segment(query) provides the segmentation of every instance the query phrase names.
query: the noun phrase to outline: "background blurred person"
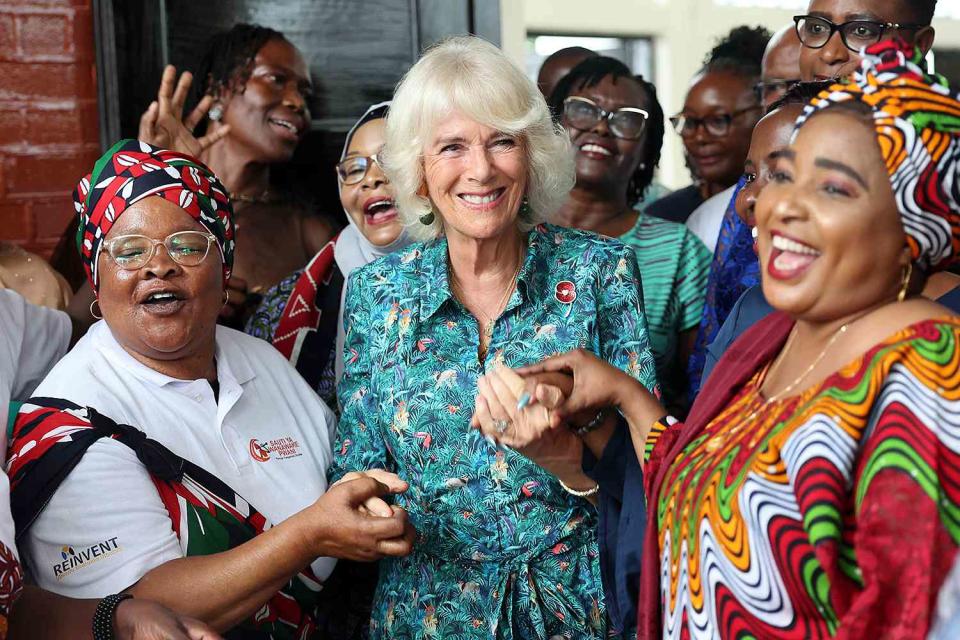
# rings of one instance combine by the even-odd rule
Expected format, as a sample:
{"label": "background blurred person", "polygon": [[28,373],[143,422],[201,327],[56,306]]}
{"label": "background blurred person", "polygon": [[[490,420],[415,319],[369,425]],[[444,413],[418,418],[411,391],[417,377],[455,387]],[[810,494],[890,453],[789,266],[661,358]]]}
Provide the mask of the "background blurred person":
{"label": "background blurred person", "polygon": [[[749,132],[759,118],[760,106],[753,89],[760,76],[760,63],[769,35],[765,30],[738,27],[716,45],[706,58],[705,65],[693,78],[681,112],[669,120],[682,139],[686,156],[694,177],[694,184],[674,192],[649,206],[646,213],[683,224],[704,201],[729,188],[737,181],[749,141]],[[704,243],[712,252],[716,237]]]}
{"label": "background blurred person", "polygon": [[420,534],[410,557],[382,562],[371,627],[373,638],[424,637],[491,638],[606,637],[607,623],[602,591],[593,508],[588,500],[597,490],[575,462],[549,472],[512,451],[493,446],[468,427],[478,378],[499,364],[517,365],[581,343],[654,389],[656,368],[649,346],[634,253],[620,242],[579,231],[539,223],[559,208],[575,180],[568,135],[553,124],[545,101],[532,82],[496,47],[475,37],[450,38],[428,51],[400,81],[387,122],[386,171],[411,235],[426,241],[363,267],[353,274],[347,292],[345,370],[338,390],[343,410],[330,479],[350,478],[353,470],[391,469],[410,481],[409,497],[397,496]]}
{"label": "background blurred person", "polygon": [[565,76],[576,66],[585,59],[599,55],[597,53],[586,48],[577,46],[563,48],[554,52],[544,60],[538,73],[537,86],[545,100],[549,100],[557,84]]}
{"label": "background blurred person", "polygon": [[26,251],[17,245],[6,242],[0,242],[0,289],[14,290],[32,304],[65,311],[68,306],[73,293],[68,283],[46,260],[35,254]]}
{"label": "background blurred person", "polygon": [[550,99],[551,112],[558,113],[574,147],[577,181],[567,200],[552,219],[563,226],[582,229],[617,238],[634,249],[642,278],[644,309],[664,402],[682,415],[686,399],[686,368],[701,316],[710,255],[700,241],[682,225],[641,213],[634,207],[649,186],[660,160],[664,131],[664,115],[653,85],[633,75],[624,64],[610,57],[592,57],[581,63],[562,79]]}
{"label": "background blurred person", "polygon": [[771,35],[765,28],[738,27],[716,45],[708,56],[705,67],[694,80],[681,113],[671,119],[677,132],[681,135],[695,173],[700,179],[700,193],[704,201],[686,220],[686,224],[703,242],[712,254],[716,247],[723,216],[734,194],[749,144],[750,133],[764,111],[754,89],[761,76],[761,62]]}
{"label": "background blurred person", "polygon": [[366,477],[328,490],[325,475],[335,421],[332,413],[274,348],[264,342],[216,324],[232,266],[233,240],[232,209],[225,189],[208,168],[194,158],[127,139],[114,145],[77,186],[78,246],[103,317],[53,369],[22,408],[8,453],[12,508],[21,548],[40,587],[74,597],[99,597],[125,590],[226,630],[242,626],[244,637],[263,638],[293,630],[306,637],[316,628],[315,609],[319,588],[335,563],[329,556],[369,560],[387,553],[407,553],[413,534],[401,510],[390,508],[377,497],[407,487],[392,474],[378,475],[387,485]]}
{"label": "background blurred person", "polygon": [[926,54],[932,47],[936,33],[932,26],[937,0],[810,0],[806,14],[795,17],[795,30],[802,44],[799,63],[802,79],[806,81],[841,78],[855,71],[860,63],[859,52],[865,47],[893,37],[900,37],[917,46]]}
{"label": "background blurred person", "polygon": [[[723,214],[711,265],[706,291],[706,300],[701,321],[687,371],[691,398],[698,392],[703,378],[702,373],[708,349],[736,302],[744,291],[760,282],[759,265],[754,248],[752,227],[743,223],[736,206],[739,197],[755,177],[758,165],[754,165],[754,171],[745,170]],[[783,80],[799,77],[799,44],[792,29],[782,30],[770,40],[764,53],[761,68],[761,80],[757,85],[757,97],[763,101],[765,111],[771,105],[763,100],[782,93],[797,80]],[[745,166],[750,162],[748,153]]]}
{"label": "background blurred person", "polygon": [[782,28],[771,37],[764,52],[761,64],[761,80],[756,86],[757,95],[765,111],[770,109],[771,105],[784,96],[789,88],[800,81],[799,61],[801,44],[794,25],[789,25]]}

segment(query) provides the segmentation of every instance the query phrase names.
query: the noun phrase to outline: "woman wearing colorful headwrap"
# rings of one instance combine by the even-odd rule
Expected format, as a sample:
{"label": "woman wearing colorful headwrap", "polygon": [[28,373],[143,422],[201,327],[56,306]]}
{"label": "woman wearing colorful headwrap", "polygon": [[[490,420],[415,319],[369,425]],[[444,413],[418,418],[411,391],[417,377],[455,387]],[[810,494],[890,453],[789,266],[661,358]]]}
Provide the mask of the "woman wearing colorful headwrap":
{"label": "woman wearing colorful headwrap", "polygon": [[[637,384],[582,352],[564,355],[521,372],[565,371],[573,375],[573,388],[565,400],[547,387],[532,390],[553,412],[533,404],[516,415],[516,438],[503,442],[523,446],[576,409],[617,405],[628,425],[605,425],[608,430],[628,428],[644,470],[649,505],[639,608],[639,637],[920,638],[925,635],[940,585],[953,562],[960,538],[956,515],[960,506],[960,413],[960,320],[939,305],[916,295],[927,274],[955,263],[960,249],[960,100],[942,83],[926,74],[904,43],[882,43],[870,49],[853,83],[833,85],[808,106],[790,148],[777,154],[770,181],[756,203],[764,295],[779,311],[752,328],[724,355],[683,425],[664,417],[659,404]],[[503,372],[499,402],[514,411],[524,383]]]}
{"label": "woman wearing colorful headwrap", "polygon": [[316,627],[314,610],[318,592],[334,561],[323,555],[363,560],[407,553],[412,535],[404,513],[377,498],[406,488],[394,475],[362,476],[326,491],[325,471],[332,457],[333,414],[275,349],[264,342],[215,324],[231,269],[233,246],[232,207],[220,182],[199,160],[127,139],[111,147],[77,188],[78,244],[103,317],[56,366],[20,411],[8,454],[12,507],[21,551],[40,586],[64,595],[90,597],[125,591],[154,600],[224,630],[244,627],[225,637],[262,638],[308,637]]}

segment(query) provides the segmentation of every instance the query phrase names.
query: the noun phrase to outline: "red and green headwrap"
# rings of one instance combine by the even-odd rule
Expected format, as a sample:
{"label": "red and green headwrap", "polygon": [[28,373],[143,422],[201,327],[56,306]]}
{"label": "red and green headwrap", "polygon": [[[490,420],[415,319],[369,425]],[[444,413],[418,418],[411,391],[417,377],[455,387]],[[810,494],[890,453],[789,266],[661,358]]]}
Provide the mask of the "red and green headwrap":
{"label": "red and green headwrap", "polygon": [[118,142],[97,161],[91,174],[80,180],[73,194],[75,207],[79,219],[77,242],[85,270],[94,290],[98,289],[97,264],[103,241],[113,225],[127,208],[145,198],[153,196],[161,197],[175,204],[199,222],[215,237],[222,261],[224,284],[229,280],[233,262],[234,244],[233,210],[226,190],[211,170],[198,160],[185,154],[157,148],[138,140],[126,139]]}
{"label": "red and green headwrap", "polygon": [[854,101],[867,107],[889,174],[909,246],[916,264],[927,272],[946,268],[960,256],[960,100],[944,79],[927,73],[922,52],[899,40],[879,42],[865,50],[860,69],[848,80],[831,86],[809,104],[798,121],[799,128],[816,113],[833,106]]}

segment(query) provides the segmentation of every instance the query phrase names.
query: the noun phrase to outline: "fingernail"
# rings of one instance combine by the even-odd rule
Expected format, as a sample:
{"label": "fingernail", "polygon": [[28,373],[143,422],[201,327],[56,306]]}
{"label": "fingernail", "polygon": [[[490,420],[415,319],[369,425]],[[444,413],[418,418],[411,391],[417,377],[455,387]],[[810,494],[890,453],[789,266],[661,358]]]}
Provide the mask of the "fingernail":
{"label": "fingernail", "polygon": [[524,391],[521,395],[518,400],[517,407],[517,411],[521,411],[528,406],[531,400],[531,396],[528,392]]}

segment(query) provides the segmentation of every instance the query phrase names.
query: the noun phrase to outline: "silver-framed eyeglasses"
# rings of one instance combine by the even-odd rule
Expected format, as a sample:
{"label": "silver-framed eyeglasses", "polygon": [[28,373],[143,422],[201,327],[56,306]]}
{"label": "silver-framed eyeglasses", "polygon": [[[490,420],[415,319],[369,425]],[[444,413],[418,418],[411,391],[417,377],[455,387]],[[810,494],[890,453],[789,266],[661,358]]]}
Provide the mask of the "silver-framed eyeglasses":
{"label": "silver-framed eyeglasses", "polygon": [[342,183],[346,185],[352,185],[361,182],[365,177],[371,166],[375,163],[382,170],[383,168],[379,153],[368,156],[355,156],[347,158],[338,163],[337,168],[338,175]]}
{"label": "silver-framed eyeglasses", "polygon": [[158,246],[163,246],[172,260],[182,266],[190,267],[199,266],[207,256],[211,245],[217,240],[213,234],[189,230],[174,233],[161,240],[157,240],[141,235],[122,235],[104,242],[104,248],[113,261],[120,267],[127,270],[137,270],[148,264],[154,256]]}
{"label": "silver-framed eyeglasses", "polygon": [[585,131],[589,130],[602,120],[606,120],[611,133],[618,138],[635,140],[639,138],[645,129],[649,114],[646,110],[633,107],[625,107],[610,111],[604,109],[590,99],[578,96],[572,96],[565,99],[563,103],[563,118],[573,128]]}
{"label": "silver-framed eyeglasses", "polygon": [[834,33],[839,31],[843,44],[852,51],[857,52],[882,40],[887,31],[908,30],[922,29],[925,25],[909,23],[894,23],[865,20],[853,20],[841,24],[837,24],[824,17],[809,15],[799,15],[793,17],[796,27],[796,32],[803,46],[814,49],[820,49],[827,45]]}

